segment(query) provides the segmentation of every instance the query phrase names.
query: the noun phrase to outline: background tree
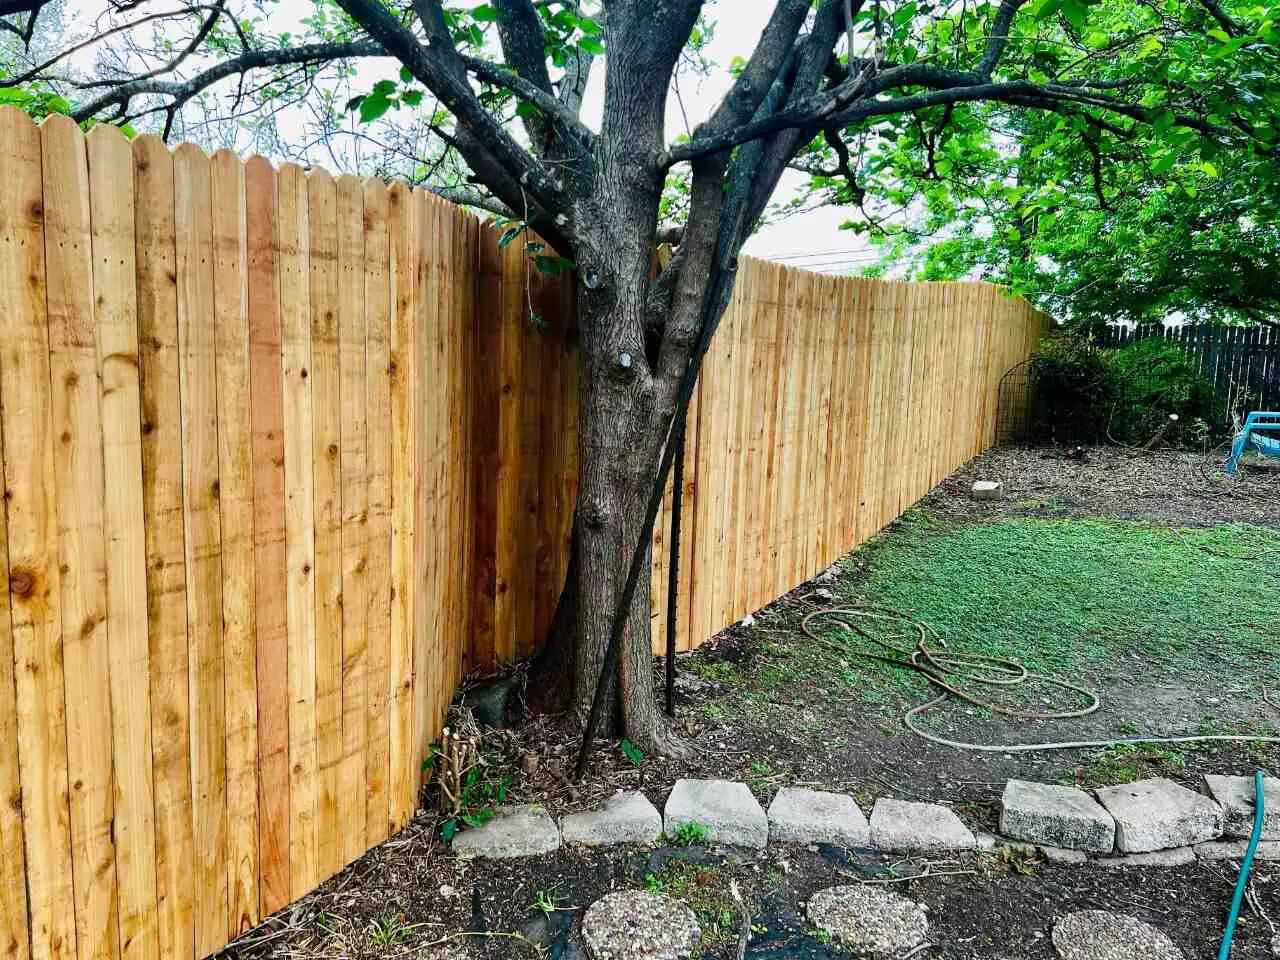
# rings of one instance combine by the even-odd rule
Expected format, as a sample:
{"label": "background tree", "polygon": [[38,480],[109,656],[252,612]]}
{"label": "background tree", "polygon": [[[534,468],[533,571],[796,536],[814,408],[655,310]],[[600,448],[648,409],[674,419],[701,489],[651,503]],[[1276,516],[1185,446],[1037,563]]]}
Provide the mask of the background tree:
{"label": "background tree", "polygon": [[[296,30],[272,29],[271,6],[221,0],[137,1],[103,8],[102,39],[70,52],[39,32],[42,0],[0,0],[10,29],[54,51],[0,81],[15,90],[41,82],[65,98],[74,118],[184,130],[192,108],[216,106],[214,121],[259,124],[277,102],[329,97],[327,110],[351,109],[371,125],[393,117],[431,133],[422,164],[466,174],[441,190],[535,230],[577,267],[581,343],[580,464],[569,611],[553,641],[568,669],[571,705],[584,712],[605,660],[607,643],[636,544],[648,542],[646,504],[707,341],[729,300],[740,248],[765,213],[780,176],[793,165],[811,172],[816,186],[851,201],[864,200],[865,178],[921,154],[940,175],[947,164],[972,163],[974,175],[1008,179],[1002,143],[1024,118],[1044,117],[1058,147],[1087,134],[1118,140],[1157,135],[1180,155],[1275,160],[1277,147],[1276,24],[1268,7],[1243,5],[1226,12],[1212,0],[1050,0],[943,3],[919,0],[770,0],[771,13],[754,52],[734,66],[732,88],[688,136],[670,141],[664,128],[665,105],[679,64],[697,51],[703,0],[603,0],[598,8],[567,0],[503,0],[457,7],[437,0],[320,0]],[[646,564],[623,624],[621,653],[610,717],[642,748],[673,749],[653,696]],[[353,83],[366,60],[388,60],[396,71],[342,104],[317,88],[321,75]],[[663,214],[679,220],[677,253],[655,277],[650,272]],[[600,123],[584,123],[582,108],[591,69],[603,71]],[[402,147],[412,155],[420,141],[406,134]]]}
{"label": "background tree", "polygon": [[[1280,314],[1280,165],[1273,154],[1232,151],[1216,138],[1200,137],[1167,114],[1141,125],[1109,123],[1098,114],[1067,116],[1035,110],[1012,114],[990,106],[961,113],[946,107],[920,112],[885,139],[883,129],[859,140],[862,177],[855,192],[842,180],[816,177],[794,204],[852,203],[859,212],[845,227],[870,235],[884,256],[872,271],[940,281],[979,276],[1012,287],[1069,325],[1086,330],[1119,321],[1150,323],[1174,317],[1199,321],[1278,325]],[[1124,70],[1150,70],[1167,82],[1222,83],[1224,92],[1244,105],[1277,102],[1273,27],[1263,29],[1271,43],[1256,44],[1236,17],[1217,7],[1208,7],[1207,45],[1200,60],[1187,56],[1184,42],[1140,28],[1123,43],[1117,39],[1131,23],[1129,12],[1113,5],[1092,9],[1082,31],[1066,17],[1058,22],[1064,50],[1076,35],[1104,32],[1128,59]],[[1244,8],[1245,15],[1267,16],[1261,7]],[[834,156],[829,147],[818,143],[813,152]]]}

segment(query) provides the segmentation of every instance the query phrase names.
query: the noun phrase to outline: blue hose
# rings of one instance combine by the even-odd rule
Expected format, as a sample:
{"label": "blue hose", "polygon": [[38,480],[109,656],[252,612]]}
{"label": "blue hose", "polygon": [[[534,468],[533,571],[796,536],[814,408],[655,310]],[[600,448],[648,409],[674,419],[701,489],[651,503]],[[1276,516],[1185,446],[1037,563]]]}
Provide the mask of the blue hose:
{"label": "blue hose", "polygon": [[1264,774],[1261,769],[1255,772],[1255,815],[1251,837],[1240,870],[1231,907],[1217,960],[1229,960],[1235,929],[1247,889],[1249,876],[1255,854],[1261,838],[1264,818]]}

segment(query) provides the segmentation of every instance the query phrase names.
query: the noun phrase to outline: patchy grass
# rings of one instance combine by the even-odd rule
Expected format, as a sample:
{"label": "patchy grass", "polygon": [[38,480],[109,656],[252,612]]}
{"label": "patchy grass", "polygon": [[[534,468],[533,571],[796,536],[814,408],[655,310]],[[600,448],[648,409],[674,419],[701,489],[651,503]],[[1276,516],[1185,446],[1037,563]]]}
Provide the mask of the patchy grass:
{"label": "patchy grass", "polygon": [[1021,519],[956,526],[913,513],[890,537],[880,538],[866,549],[867,574],[855,591],[874,602],[920,617],[963,648],[1019,658],[1034,670],[1105,672],[1117,657],[1137,652],[1155,668],[1180,672],[1235,664],[1277,680],[1280,668],[1280,532],[1248,525],[1225,525],[1209,529],[1173,530],[1143,523],[1100,520]]}
{"label": "patchy grass", "polygon": [[[1280,531],[1244,524],[1178,530],[1143,522],[1020,516],[987,523],[953,523],[915,510],[844,562],[848,570],[835,581],[836,604],[883,606],[928,622],[955,650],[1017,660],[1031,670],[1090,687],[1108,687],[1116,678],[1146,686],[1193,682],[1208,673],[1220,679],[1238,677],[1238,696],[1251,700],[1280,687]],[[934,694],[922,676],[857,655],[892,652],[819,620],[813,626],[849,651],[806,642],[797,636],[804,613],[816,607],[781,603],[758,616],[752,655],[738,661],[693,659],[688,669],[722,687],[724,695],[701,705],[703,717],[724,724],[749,716],[762,723],[772,714],[791,729],[808,732],[811,703],[847,703],[886,720]],[[958,683],[978,697],[1038,710],[1051,701],[1059,709],[1073,705],[1076,694],[1036,680],[1004,694],[989,686]],[[1126,771],[1152,771],[1168,764],[1141,752],[1098,760],[1117,783]],[[1208,700],[1196,733],[1267,733],[1273,725],[1225,724]],[[868,632],[903,651],[911,648],[916,634],[904,625],[867,623]],[[1094,782],[1101,774],[1081,768],[1080,782]],[[946,720],[927,714],[919,722],[929,726]]]}

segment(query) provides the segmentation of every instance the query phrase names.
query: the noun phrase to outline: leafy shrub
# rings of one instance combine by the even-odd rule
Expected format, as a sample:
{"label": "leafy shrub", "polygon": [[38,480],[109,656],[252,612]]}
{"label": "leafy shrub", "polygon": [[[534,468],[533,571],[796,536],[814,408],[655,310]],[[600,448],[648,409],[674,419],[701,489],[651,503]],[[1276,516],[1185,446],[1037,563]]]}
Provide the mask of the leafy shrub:
{"label": "leafy shrub", "polygon": [[1193,360],[1177,345],[1155,337],[1135,341],[1120,349],[1103,352],[1103,359],[1115,382],[1118,398],[1109,424],[1112,437],[1123,442],[1138,444],[1146,442],[1162,430],[1164,439],[1172,443],[1184,443],[1190,440],[1208,423],[1216,422],[1215,413],[1216,399],[1213,381],[1198,372]]}
{"label": "leafy shrub", "polygon": [[1081,337],[1057,337],[1043,341],[1029,366],[1029,429],[1031,440],[1069,444],[1115,441],[1138,446],[1157,438],[1174,445],[1187,443],[1204,435],[1208,424],[1216,422],[1214,382],[1198,373],[1194,362],[1178,345],[1156,338],[1141,339],[1115,350],[1097,350]]}
{"label": "leafy shrub", "polygon": [[1101,442],[1105,437],[1109,415],[1117,396],[1117,387],[1113,372],[1099,354],[1083,338],[1063,336],[1044,340],[1029,365],[1029,398],[1028,423],[1030,438],[1037,441],[1070,444]]}

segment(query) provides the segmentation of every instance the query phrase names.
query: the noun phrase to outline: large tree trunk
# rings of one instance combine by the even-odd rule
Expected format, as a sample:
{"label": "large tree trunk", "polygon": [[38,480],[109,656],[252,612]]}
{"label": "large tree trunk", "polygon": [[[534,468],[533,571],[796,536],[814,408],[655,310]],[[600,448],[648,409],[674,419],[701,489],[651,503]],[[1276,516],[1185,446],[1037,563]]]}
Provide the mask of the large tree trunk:
{"label": "large tree trunk", "polygon": [[[578,521],[577,641],[573,666],[573,705],[579,716],[586,717],[605,656],[613,621],[636,543],[642,534],[643,519],[653,477],[652,465],[636,455],[646,446],[648,424],[618,402],[617,392],[588,382],[583,389],[580,428],[580,483]],[[607,685],[602,733],[623,733],[649,750],[662,746],[662,725],[654,693],[649,608],[649,565],[645,565],[634,596],[623,637],[618,677]]]}

